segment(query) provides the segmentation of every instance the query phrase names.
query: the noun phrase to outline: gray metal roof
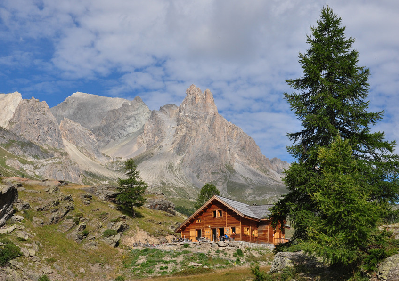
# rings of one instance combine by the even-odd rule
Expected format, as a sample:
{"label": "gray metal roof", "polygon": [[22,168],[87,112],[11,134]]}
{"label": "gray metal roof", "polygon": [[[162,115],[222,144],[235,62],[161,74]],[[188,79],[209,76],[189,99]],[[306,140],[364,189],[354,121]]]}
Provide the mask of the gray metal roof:
{"label": "gray metal roof", "polygon": [[251,205],[253,206],[240,202],[236,201],[226,198],[220,196],[216,196],[219,200],[223,201],[227,205],[236,210],[242,214],[246,216],[254,218],[259,219],[267,218],[270,214],[270,213],[269,209],[274,205]]}

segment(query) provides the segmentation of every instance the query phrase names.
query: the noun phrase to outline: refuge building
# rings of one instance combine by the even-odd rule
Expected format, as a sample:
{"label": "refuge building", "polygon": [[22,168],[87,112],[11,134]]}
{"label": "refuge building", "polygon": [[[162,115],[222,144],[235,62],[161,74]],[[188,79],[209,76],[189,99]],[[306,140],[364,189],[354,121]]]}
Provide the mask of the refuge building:
{"label": "refuge building", "polygon": [[287,242],[285,238],[285,231],[280,229],[280,227],[272,228],[269,209],[274,205],[250,205],[215,195],[177,228],[174,232],[180,233],[182,238],[186,238],[192,241],[198,241],[202,239],[206,239],[212,241],[218,241],[226,235],[236,241],[244,241],[256,243],[264,243],[277,244]]}

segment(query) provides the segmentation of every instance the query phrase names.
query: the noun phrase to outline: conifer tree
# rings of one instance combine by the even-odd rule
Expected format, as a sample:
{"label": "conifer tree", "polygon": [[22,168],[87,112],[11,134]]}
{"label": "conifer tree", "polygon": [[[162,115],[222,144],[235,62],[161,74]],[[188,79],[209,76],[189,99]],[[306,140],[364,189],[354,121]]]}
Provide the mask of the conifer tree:
{"label": "conifer tree", "polygon": [[119,208],[135,217],[135,212],[134,208],[142,206],[145,202],[144,194],[148,185],[140,178],[139,173],[133,159],[130,159],[125,162],[124,170],[125,170],[127,178],[125,179],[118,178],[118,182],[119,186],[118,189],[119,193],[116,197],[116,201]]}
{"label": "conifer tree", "polygon": [[207,201],[214,195],[220,195],[220,192],[215,185],[208,183],[202,187],[195,204],[195,208],[198,209]]}
{"label": "conifer tree", "polygon": [[358,266],[375,254],[370,250],[369,245],[381,250],[377,260],[387,254],[381,244],[375,246],[376,236],[381,235],[376,226],[387,215],[393,202],[397,202],[399,186],[398,177],[398,156],[393,153],[395,143],[384,140],[384,132],[371,132],[371,128],[382,118],[382,112],[369,112],[367,98],[369,87],[368,81],[369,73],[367,68],[358,66],[358,52],[351,47],[355,39],[345,37],[345,27],[341,26],[341,18],[334,14],[331,8],[325,6],[321,12],[321,17],[316,26],[311,28],[311,35],[307,37],[307,42],[310,46],[306,53],[299,53],[299,61],[303,70],[303,77],[286,81],[296,92],[284,95],[292,110],[301,122],[302,128],[299,132],[289,133],[288,137],[294,144],[286,149],[297,160],[286,172],[285,182],[289,191],[274,207],[272,213],[274,220],[283,223],[288,215],[295,229],[293,241],[310,252],[317,253],[333,264],[341,264]]}

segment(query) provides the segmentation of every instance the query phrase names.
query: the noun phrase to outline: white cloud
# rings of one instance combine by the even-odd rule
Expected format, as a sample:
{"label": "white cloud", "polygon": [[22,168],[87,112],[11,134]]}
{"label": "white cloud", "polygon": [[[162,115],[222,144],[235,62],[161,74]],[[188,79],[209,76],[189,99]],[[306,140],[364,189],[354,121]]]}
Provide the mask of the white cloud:
{"label": "white cloud", "polygon": [[[4,28],[0,28],[0,40],[16,46],[16,50],[0,53],[0,64],[11,70],[22,62],[28,67],[36,67],[51,76],[77,84],[87,81],[98,81],[104,84],[104,91],[95,93],[126,97],[139,94],[152,110],[166,103],[179,103],[185,98],[185,89],[192,84],[212,90],[219,111],[231,121],[240,126],[254,138],[268,157],[285,155],[286,133],[296,121],[283,98],[283,93],[293,91],[286,85],[285,80],[302,76],[297,53],[307,51],[306,34],[310,34],[310,26],[316,25],[323,3],[316,0],[272,0],[268,1],[210,0],[197,1],[175,0],[166,1],[160,0],[98,0],[94,1],[86,0],[55,1],[51,0],[4,0],[0,5],[0,19]],[[343,20],[343,25],[347,26],[346,35],[356,39],[354,46],[360,53],[360,64],[369,67],[372,75],[369,81],[371,85],[370,100],[372,110],[386,110],[393,128],[399,127],[398,99],[396,94],[399,84],[399,38],[396,33],[399,27],[399,1],[338,0],[329,4]],[[44,84],[62,88],[62,83],[56,84],[53,77],[32,81],[38,85],[27,87],[33,91],[42,89]],[[47,40],[51,48],[46,49],[36,42]],[[30,46],[38,50],[31,52]],[[37,58],[37,52],[43,54]],[[3,76],[8,74],[1,70]]]}

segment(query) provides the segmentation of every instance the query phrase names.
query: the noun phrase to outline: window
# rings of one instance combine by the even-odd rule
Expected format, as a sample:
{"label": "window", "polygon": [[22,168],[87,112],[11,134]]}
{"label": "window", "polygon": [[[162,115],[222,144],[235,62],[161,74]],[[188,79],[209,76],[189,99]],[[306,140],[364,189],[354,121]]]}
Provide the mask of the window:
{"label": "window", "polygon": [[212,211],[212,216],[215,218],[222,217],[222,210],[216,210]]}
{"label": "window", "polygon": [[249,227],[245,227],[244,230],[244,234],[246,235],[250,235],[250,228]]}
{"label": "window", "polygon": [[200,223],[201,222],[201,218],[198,218],[196,221],[196,223]]}
{"label": "window", "polygon": [[235,227],[231,227],[231,233],[234,234],[236,233],[236,228]]}

